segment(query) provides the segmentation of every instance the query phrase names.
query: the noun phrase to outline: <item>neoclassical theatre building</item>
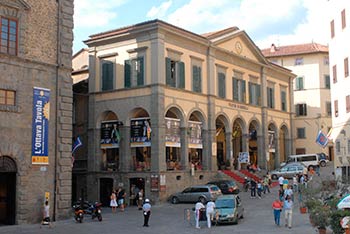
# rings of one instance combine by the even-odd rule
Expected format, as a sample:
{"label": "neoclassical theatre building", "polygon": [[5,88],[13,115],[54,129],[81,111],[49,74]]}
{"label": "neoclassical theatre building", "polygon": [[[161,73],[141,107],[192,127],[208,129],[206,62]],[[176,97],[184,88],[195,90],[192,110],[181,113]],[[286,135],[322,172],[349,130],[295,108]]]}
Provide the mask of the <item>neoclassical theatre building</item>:
{"label": "neoclassical theatre building", "polygon": [[37,223],[41,221],[44,202],[48,199],[50,207],[50,216],[55,220],[68,218],[71,214],[71,184],[72,114],[72,101],[73,100],[71,74],[73,30],[73,0],[0,0],[0,7],[0,118],[0,226],[14,224]]}
{"label": "neoclassical theatre building", "polygon": [[171,193],[191,184],[205,183],[224,167],[238,170],[248,155],[250,162],[262,168],[273,169],[292,152],[293,147],[292,104],[292,80],[296,76],[287,69],[269,62],[250,38],[246,32],[236,27],[201,35],[180,28],[160,20],[154,20],[92,35],[84,42],[88,45],[89,63],[89,96],[87,196],[91,199],[98,199],[107,204],[111,188],[123,187],[131,198],[133,186],[145,189],[146,196],[156,201],[165,201]]}

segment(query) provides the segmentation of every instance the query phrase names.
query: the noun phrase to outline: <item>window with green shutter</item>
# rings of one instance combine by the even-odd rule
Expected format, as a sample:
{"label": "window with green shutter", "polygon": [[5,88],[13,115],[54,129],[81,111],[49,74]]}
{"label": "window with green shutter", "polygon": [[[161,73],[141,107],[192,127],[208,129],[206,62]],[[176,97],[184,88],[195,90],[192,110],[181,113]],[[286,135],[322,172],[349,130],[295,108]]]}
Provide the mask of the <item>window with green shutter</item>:
{"label": "window with green shutter", "polygon": [[326,89],[330,89],[330,75],[326,75],[324,76],[325,82],[325,87]]}
{"label": "window with green shutter", "polygon": [[102,91],[106,91],[114,89],[113,88],[114,68],[114,66],[113,62],[104,60],[103,62],[102,60]]}
{"label": "window with green shutter", "polygon": [[193,75],[192,73],[193,83],[193,91],[196,92],[200,93],[202,92],[201,75],[201,67],[199,66],[194,65],[192,68],[192,71]]}
{"label": "window with green shutter", "polygon": [[142,57],[138,57],[138,58],[130,60],[125,60],[124,67],[124,85],[126,88],[133,87],[142,86],[145,84],[144,77],[144,58]]}
{"label": "window with green shutter", "polygon": [[233,87],[233,100],[241,102],[245,102],[246,98],[246,84],[245,80],[244,80],[233,78],[233,83],[232,81]]}
{"label": "window with green shutter", "polygon": [[304,88],[304,86],[303,77],[297,77],[296,80],[296,90],[303,90]]}
{"label": "window with green shutter", "polygon": [[286,93],[285,91],[281,91],[281,110],[283,111],[287,111],[287,106]]}
{"label": "window with green shutter", "polygon": [[226,97],[225,88],[225,74],[220,72],[218,74],[218,96],[222,98],[225,98]]}
{"label": "window with green shutter", "polygon": [[267,106],[270,108],[274,108],[274,88],[268,87],[267,88]]}
{"label": "window with green shutter", "polygon": [[175,61],[170,58],[166,58],[166,85],[176,88],[179,88],[184,89],[185,87],[185,65],[183,62],[179,61]]}
{"label": "window with green shutter", "polygon": [[253,105],[257,105],[260,106],[261,104],[261,97],[260,86],[261,85],[250,82],[248,83],[249,99],[249,104]]}

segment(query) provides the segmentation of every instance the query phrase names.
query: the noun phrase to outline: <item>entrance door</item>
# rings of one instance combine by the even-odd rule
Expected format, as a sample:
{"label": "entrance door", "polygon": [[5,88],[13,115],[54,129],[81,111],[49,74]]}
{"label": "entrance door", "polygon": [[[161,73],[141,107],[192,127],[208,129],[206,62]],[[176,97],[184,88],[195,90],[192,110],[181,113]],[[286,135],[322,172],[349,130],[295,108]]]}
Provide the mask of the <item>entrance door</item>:
{"label": "entrance door", "polygon": [[113,179],[111,178],[101,178],[100,181],[100,201],[103,205],[104,206],[110,206],[110,196],[112,192],[113,188]]}
{"label": "entrance door", "polygon": [[137,194],[136,194],[139,190],[143,189],[144,193],[144,198],[146,197],[145,192],[145,182],[144,178],[130,178],[130,188],[129,195],[134,194],[134,197],[130,196],[130,205],[137,205],[135,199]]}
{"label": "entrance door", "polygon": [[15,224],[16,210],[16,171],[17,171],[15,162],[9,157],[3,156],[0,159],[0,224],[11,225]]}

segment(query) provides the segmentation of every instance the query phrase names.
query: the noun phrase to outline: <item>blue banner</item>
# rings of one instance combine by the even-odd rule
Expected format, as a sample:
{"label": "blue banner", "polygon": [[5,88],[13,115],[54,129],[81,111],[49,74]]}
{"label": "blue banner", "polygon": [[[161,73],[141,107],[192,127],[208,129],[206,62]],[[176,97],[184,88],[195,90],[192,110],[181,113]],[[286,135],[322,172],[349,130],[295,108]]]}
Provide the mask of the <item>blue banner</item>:
{"label": "blue banner", "polygon": [[49,89],[34,87],[33,92],[33,106],[32,129],[32,164],[49,164],[48,157],[48,148],[49,144],[48,139],[49,122],[50,108],[50,101],[49,103],[50,95],[50,91]]}

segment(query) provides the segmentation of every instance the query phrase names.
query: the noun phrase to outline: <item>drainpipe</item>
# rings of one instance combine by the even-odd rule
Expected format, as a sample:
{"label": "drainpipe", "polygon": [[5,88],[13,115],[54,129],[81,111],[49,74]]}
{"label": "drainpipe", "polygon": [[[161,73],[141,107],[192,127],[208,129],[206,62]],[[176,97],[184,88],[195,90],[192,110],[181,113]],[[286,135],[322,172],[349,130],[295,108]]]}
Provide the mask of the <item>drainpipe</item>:
{"label": "drainpipe", "polygon": [[56,0],[57,4],[57,28],[56,55],[56,87],[55,91],[56,101],[56,108],[55,113],[56,111],[55,120],[56,125],[55,128],[56,131],[55,136],[55,150],[54,171],[54,194],[53,215],[53,221],[56,221],[56,217],[57,189],[57,174],[58,154],[58,149],[59,151],[58,142],[58,112],[59,108],[58,103],[58,95],[59,67],[59,48],[60,42],[59,44],[60,38],[60,28],[59,24],[60,16],[60,1]]}

